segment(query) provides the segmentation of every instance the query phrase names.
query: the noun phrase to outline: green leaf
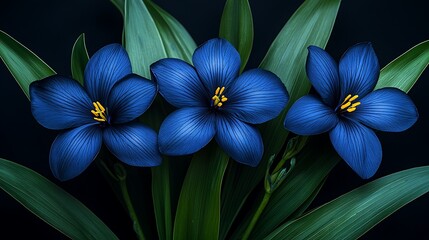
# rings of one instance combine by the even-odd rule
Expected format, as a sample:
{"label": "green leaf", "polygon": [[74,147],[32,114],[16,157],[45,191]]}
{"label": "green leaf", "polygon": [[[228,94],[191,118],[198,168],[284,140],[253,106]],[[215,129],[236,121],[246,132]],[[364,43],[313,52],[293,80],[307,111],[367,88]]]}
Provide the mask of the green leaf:
{"label": "green leaf", "polygon": [[220,214],[220,198],[222,181],[229,157],[213,143],[195,154],[192,160],[183,184],[179,199],[174,226],[174,239],[209,239],[217,240],[219,236]]}
{"label": "green leaf", "polygon": [[249,58],[252,49],[253,41],[253,20],[250,6],[248,0],[227,0],[224,8],[222,16],[220,25],[219,36],[226,39],[233,44],[240,54],[241,60],[241,72],[244,68]]}
{"label": "green leaf", "polygon": [[152,195],[157,228],[159,239],[163,240],[167,240],[172,239],[172,230],[171,205],[170,182],[170,166],[168,158],[164,157],[163,161],[161,166],[155,167],[152,168]]}
{"label": "green leaf", "polygon": [[[327,139],[322,137],[313,137],[300,154],[296,155],[296,163],[290,174],[278,189],[273,192],[271,198],[260,217],[251,234],[249,239],[261,239],[266,236],[292,215],[298,215],[306,209],[320,189],[322,184],[330,172],[340,160]],[[240,239],[251,217],[247,217],[245,221],[241,222],[234,235],[233,239]],[[258,206],[253,206],[249,212],[252,217]]]}
{"label": "green leaf", "polygon": [[387,65],[381,70],[379,79],[375,89],[386,87],[393,87],[398,88],[404,91],[404,92],[408,92],[416,82],[425,69],[429,63],[429,39],[415,46],[391,62]]}
{"label": "green leaf", "polygon": [[280,227],[265,239],[357,239],[381,221],[403,206],[429,191],[429,166],[410,169],[395,173],[376,180],[354,190],[306,214],[301,218],[285,224]]}
{"label": "green leaf", "polygon": [[[310,45],[316,45],[321,47],[325,47],[333,27],[341,0],[306,0],[293,15],[280,32],[272,44],[260,66],[277,74],[286,86],[290,95],[289,106],[301,96],[305,95],[310,90],[310,84],[306,77],[305,68],[305,63],[307,55],[307,47]],[[262,127],[261,132],[263,137],[265,149],[262,161],[257,168],[244,167],[231,162],[231,169],[226,176],[223,201],[222,216],[221,237],[225,237],[233,221],[248,195],[261,180],[265,174],[266,164],[270,156],[279,152],[286,140],[289,132],[284,128],[283,123],[288,107],[277,118],[269,122]]]}
{"label": "green leaf", "polygon": [[85,35],[86,34],[82,33],[75,42],[72,49],[71,62],[71,70],[73,79],[77,80],[77,81],[83,85],[84,79],[84,71],[89,58],[86,47],[85,40]]}
{"label": "green leaf", "polygon": [[193,39],[181,23],[168,13],[150,0],[144,0],[145,3],[155,22],[159,32],[165,49],[168,57],[173,58],[177,58],[182,59],[190,63],[192,62],[192,55],[197,46],[196,45]]}
{"label": "green leaf", "polygon": [[160,59],[167,57],[162,40],[155,23],[144,3],[140,0],[125,0],[124,18],[125,46],[131,61],[133,72],[149,79],[151,78],[150,73],[150,65]]}
{"label": "green leaf", "polygon": [[0,187],[11,196],[34,214],[56,229],[72,239],[118,239],[115,235],[102,221],[80,202],[72,196],[50,181],[32,170],[10,161],[0,158]]}
{"label": "green leaf", "polygon": [[33,81],[41,79],[55,74],[55,71],[51,68],[42,60],[36,55],[23,45],[10,36],[6,33],[0,30],[0,57],[23,91],[28,98],[30,98],[29,93],[29,86]]}

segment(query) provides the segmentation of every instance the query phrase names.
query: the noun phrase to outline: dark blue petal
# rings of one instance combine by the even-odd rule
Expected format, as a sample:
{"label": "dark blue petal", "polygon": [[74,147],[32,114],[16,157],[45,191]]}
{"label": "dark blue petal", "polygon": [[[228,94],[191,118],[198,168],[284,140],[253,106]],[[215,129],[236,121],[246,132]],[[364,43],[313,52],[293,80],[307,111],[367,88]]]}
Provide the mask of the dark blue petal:
{"label": "dark blue petal", "polygon": [[137,123],[111,126],[105,129],[103,133],[103,139],[105,144],[112,154],[116,156],[120,160],[125,163],[132,166],[147,167],[158,166],[162,160],[161,156],[158,150],[157,135],[155,131],[145,125]]}
{"label": "dark blue petal", "polygon": [[31,83],[30,88],[31,109],[34,117],[41,125],[49,129],[57,130],[75,127],[94,122],[91,112],[92,108],[92,103],[89,97],[81,85],[74,80],[56,75]]}
{"label": "dark blue petal", "polygon": [[179,59],[167,58],[158,61],[151,65],[151,70],[158,84],[160,93],[169,103],[178,108],[197,106],[206,106],[210,104],[211,97],[207,91],[193,67],[187,63]]}
{"label": "dark blue petal", "polygon": [[342,119],[330,133],[331,142],[338,153],[355,172],[363,179],[367,179],[373,176],[377,170],[381,162],[382,156],[382,152],[381,145],[376,135],[372,130],[353,120]]}
{"label": "dark blue petal", "polygon": [[56,178],[62,181],[71,179],[82,173],[91,163],[95,158],[101,148],[102,140],[102,132],[98,125],[94,124],[88,124],[67,131],[58,135],[52,145],[50,152],[50,167],[53,174]]}
{"label": "dark blue petal", "polygon": [[278,77],[271,72],[260,69],[254,69],[244,73],[240,76],[231,84],[230,88],[225,89],[224,95],[229,99],[224,104],[222,108],[242,121],[254,124],[259,124],[275,118],[284,108],[289,98],[286,88]]}
{"label": "dark blue petal", "polygon": [[221,116],[216,119],[216,130],[217,132],[215,137],[218,144],[231,158],[240,163],[254,167],[258,165],[262,157],[264,151],[264,147],[261,136],[257,128],[241,121],[233,117],[227,116]]}
{"label": "dark blue petal", "polygon": [[328,131],[332,129],[337,124],[339,120],[336,113],[331,108],[327,106],[318,98],[314,96],[310,95],[306,95],[297,100],[292,106],[289,110],[286,116],[284,124],[286,129],[297,134],[302,135],[314,135],[323,133]]}
{"label": "dark blue petal", "polygon": [[377,57],[370,43],[362,43],[355,45],[347,50],[341,59],[339,65],[339,71],[341,91],[340,104],[348,94],[355,95],[359,95],[359,97],[363,97],[374,89],[379,76],[379,65]]}
{"label": "dark blue petal", "polygon": [[195,153],[209,143],[215,134],[215,123],[214,116],[208,112],[208,108],[196,107],[184,108],[177,110],[169,115],[162,124],[159,131],[159,146],[161,153],[168,155],[183,155]]}
{"label": "dark blue petal", "polygon": [[218,39],[212,39],[203,44],[198,48],[196,50],[193,56],[193,63],[201,79],[212,95],[217,87],[228,87],[230,84],[238,75],[241,63],[239,54],[235,48],[226,40],[216,38]]}
{"label": "dark blue petal", "polygon": [[128,55],[123,47],[118,44],[112,44],[105,46],[96,52],[90,59],[86,66],[84,74],[84,83],[89,95],[93,101],[98,101],[105,105],[106,105],[109,93],[114,84],[121,79],[132,72],[131,65]]}
{"label": "dark blue petal", "polygon": [[404,131],[413,125],[418,120],[418,113],[416,107],[409,96],[400,90],[395,88],[383,88],[370,93],[360,100],[361,105],[357,106],[356,111],[347,115],[354,119],[355,119],[372,128],[383,131],[396,132]]}
{"label": "dark blue petal", "polygon": [[155,97],[157,92],[157,88],[154,82],[134,74],[130,74],[114,85],[108,98],[108,112],[112,122],[117,124],[132,121],[141,115],[149,108]]}
{"label": "dark blue petal", "polygon": [[315,89],[319,94],[324,102],[331,107],[335,107],[338,103],[340,87],[339,83],[338,66],[334,59],[324,50],[316,46],[309,46],[308,49],[308,55],[306,65],[306,69],[307,75],[310,81]]}

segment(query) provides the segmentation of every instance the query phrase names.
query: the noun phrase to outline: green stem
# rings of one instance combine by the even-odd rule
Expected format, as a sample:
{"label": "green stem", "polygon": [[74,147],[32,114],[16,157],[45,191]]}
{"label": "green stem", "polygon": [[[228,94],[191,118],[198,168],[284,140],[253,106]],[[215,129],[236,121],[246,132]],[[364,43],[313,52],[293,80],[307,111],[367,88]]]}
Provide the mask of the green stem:
{"label": "green stem", "polygon": [[127,208],[130,217],[133,222],[133,227],[139,240],[143,240],[145,239],[144,234],[140,226],[137,215],[132,204],[128,191],[126,184],[126,179],[124,178],[120,178],[119,180],[119,184],[124,202]]}
{"label": "green stem", "polygon": [[271,196],[271,193],[266,191],[264,196],[257,210],[253,216],[250,222],[245,231],[242,239],[245,240],[247,240],[248,239],[250,235],[260,216],[268,203]]}

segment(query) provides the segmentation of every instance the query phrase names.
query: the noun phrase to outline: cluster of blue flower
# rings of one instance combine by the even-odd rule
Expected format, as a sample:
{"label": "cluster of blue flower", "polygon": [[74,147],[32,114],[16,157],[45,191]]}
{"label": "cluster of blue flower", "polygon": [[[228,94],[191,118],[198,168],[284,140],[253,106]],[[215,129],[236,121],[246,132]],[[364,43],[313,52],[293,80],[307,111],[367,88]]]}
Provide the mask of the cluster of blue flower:
{"label": "cluster of blue flower", "polygon": [[[103,144],[120,160],[129,165],[149,167],[159,165],[162,160],[161,154],[170,155],[185,155],[197,152],[215,138],[217,143],[232,159],[250,166],[256,166],[261,160],[264,148],[260,133],[254,125],[263,123],[276,117],[284,110],[289,98],[286,88],[275,74],[262,69],[249,70],[240,75],[240,56],[236,49],[224,39],[212,39],[201,45],[195,52],[192,59],[193,66],[182,60],[170,58],[160,60],[151,65],[154,82],[132,73],[130,60],[125,50],[118,44],[112,44],[104,47],[94,54],[86,66],[83,87],[76,81],[70,78],[56,75],[34,82],[30,85],[31,107],[35,119],[46,128],[63,131],[53,142],[50,153],[50,166],[55,177],[61,180],[74,178],[86,169],[96,157]],[[325,50],[310,45],[306,68],[307,75],[318,95],[304,95],[292,105],[285,118],[285,128],[299,135],[313,135],[328,132],[333,146],[341,157],[363,178],[370,178],[377,170],[382,158],[381,144],[371,128],[384,131],[402,131],[413,125],[418,117],[417,109],[410,98],[402,91],[392,88],[374,90],[379,74],[379,64],[371,44],[364,43],[353,46],[345,53],[338,65]],[[158,90],[164,99],[178,109],[166,117],[157,134],[154,130],[135,120],[148,109],[156,97]]]}

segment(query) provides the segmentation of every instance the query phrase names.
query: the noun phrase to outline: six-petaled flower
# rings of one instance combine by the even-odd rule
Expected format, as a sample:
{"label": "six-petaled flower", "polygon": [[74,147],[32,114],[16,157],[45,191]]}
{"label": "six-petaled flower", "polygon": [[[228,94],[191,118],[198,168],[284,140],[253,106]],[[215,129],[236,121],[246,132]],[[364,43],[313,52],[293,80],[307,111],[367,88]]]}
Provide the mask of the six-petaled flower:
{"label": "six-petaled flower", "polygon": [[275,118],[283,109],[288,99],[288,94],[283,84],[275,74],[261,69],[255,69],[245,72],[239,76],[240,64],[240,56],[234,47],[224,39],[212,39],[200,46],[193,54],[193,66],[181,60],[169,58],[160,60],[151,66],[151,70],[159,86],[159,92],[167,101],[178,109],[166,117],[160,128],[159,135],[159,145],[161,153],[168,155],[183,155],[195,153],[215,138],[219,146],[231,157],[238,162],[255,167],[262,158],[264,148],[260,133],[253,124],[259,124]]}
{"label": "six-petaled flower", "polygon": [[104,47],[94,54],[87,64],[84,74],[84,87],[71,78],[56,75],[34,82],[30,86],[31,108],[35,119],[44,127],[55,130],[64,130],[53,142],[50,153],[50,167],[55,177],[61,180],[67,180],[75,177],[85,170],[98,154],[103,142],[114,156],[120,160],[132,166],[156,166],[160,164],[161,158],[157,144],[157,135],[155,131],[144,125],[133,121],[145,112],[155,98],[157,91],[155,83],[132,73],[130,60],[125,50],[118,44],[112,44]]}
{"label": "six-petaled flower", "polygon": [[341,59],[338,66],[331,56],[322,49],[315,46],[310,46],[306,65],[307,75],[319,96],[307,95],[297,100],[288,112],[285,119],[285,127],[296,134],[305,135],[313,135],[328,132],[332,143],[338,153],[356,173],[363,178],[368,178],[374,175],[380,165],[382,157],[381,145],[372,128],[377,130],[395,132],[406,130],[414,124],[419,116],[417,110],[411,99],[401,90],[394,88],[384,88],[373,91],[379,77],[379,64],[374,51],[370,43],[360,43],[348,49]]}

